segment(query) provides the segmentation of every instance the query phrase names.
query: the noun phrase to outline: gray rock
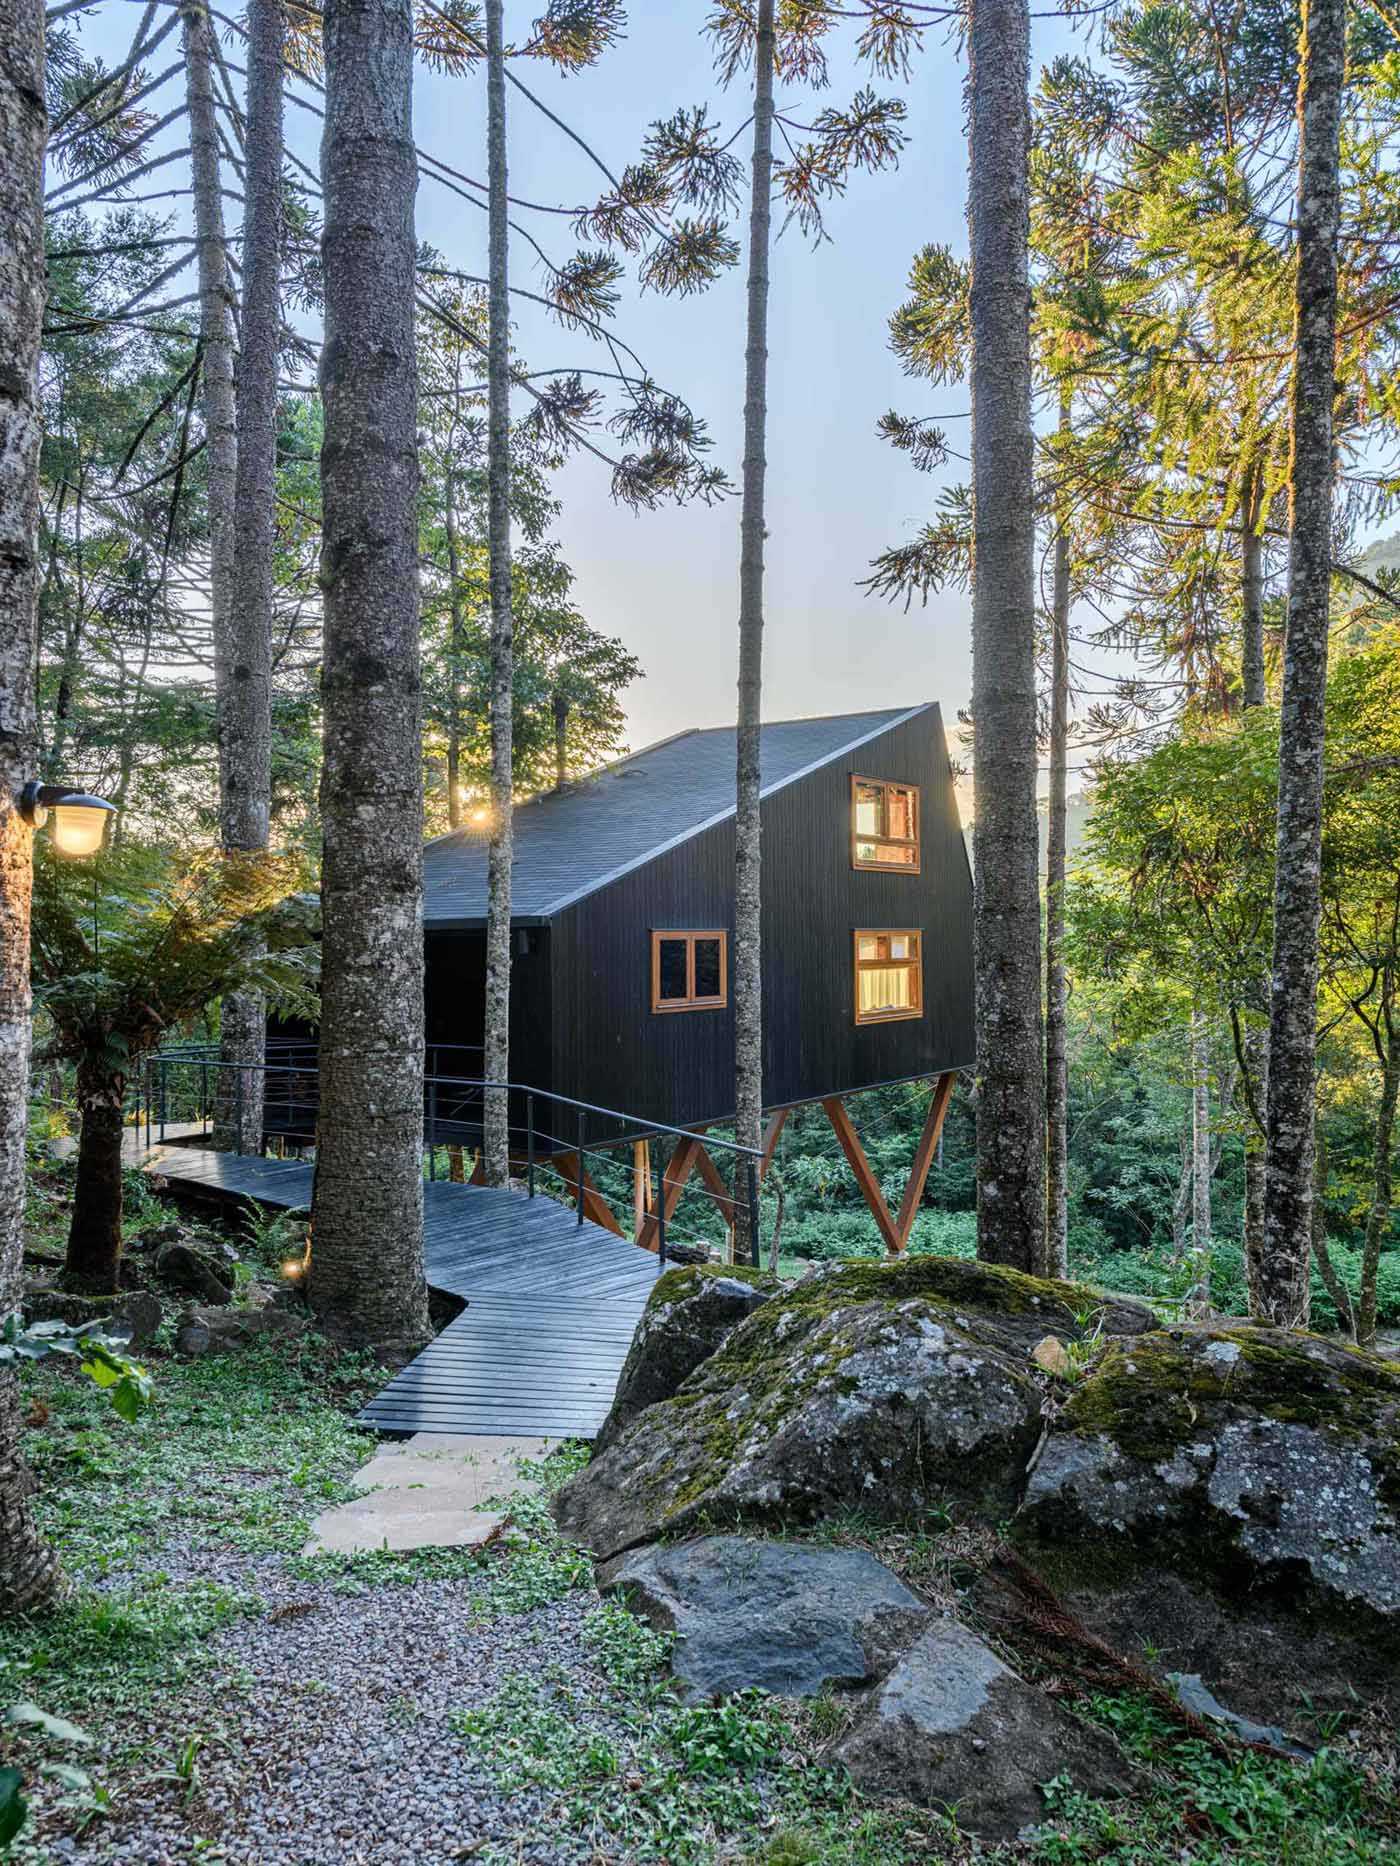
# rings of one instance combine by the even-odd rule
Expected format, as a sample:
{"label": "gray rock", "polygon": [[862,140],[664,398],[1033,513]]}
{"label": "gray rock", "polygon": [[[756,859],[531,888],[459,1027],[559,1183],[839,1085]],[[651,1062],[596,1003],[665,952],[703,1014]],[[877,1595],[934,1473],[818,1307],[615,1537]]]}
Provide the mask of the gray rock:
{"label": "gray rock", "polygon": [[1301,1744],[1278,1725],[1262,1724],[1241,1716],[1224,1705],[1216,1698],[1198,1674],[1170,1673],[1167,1677],[1183,1707],[1197,1717],[1223,1724],[1244,1743],[1268,1745],[1301,1759],[1308,1759],[1317,1753],[1315,1749]]}
{"label": "gray rock", "polygon": [[829,1688],[853,1688],[870,1684],[929,1617],[929,1607],[868,1552],[736,1536],[712,1536],[681,1544],[646,1547],[608,1565],[599,1578],[604,1592],[617,1592],[654,1625],[678,1635],[671,1665],[688,1701],[702,1701],[754,1687],[780,1697],[809,1697]]}
{"label": "gray rock", "polygon": [[623,1367],[613,1407],[595,1443],[595,1453],[612,1444],[643,1410],[672,1396],[695,1369],[718,1350],[735,1326],[765,1302],[780,1285],[752,1270],[697,1266],[669,1271],[659,1279],[651,1295]]}
{"label": "gray rock", "polygon": [[[914,1521],[952,1500],[1001,1518],[1014,1509],[1040,1428],[1040,1395],[1027,1356],[1045,1331],[1048,1307],[1058,1327],[1076,1326],[1057,1285],[949,1260],[922,1258],[909,1263],[849,1265],[773,1297],[733,1331],[669,1399],[646,1408],[556,1499],[556,1515],[565,1532],[604,1557],[648,1541],[713,1524],[812,1520],[854,1508],[879,1521]],[[964,1300],[971,1283],[983,1309]]]}
{"label": "gray rock", "polygon": [[213,1304],[222,1305],[228,1302],[232,1290],[212,1257],[183,1241],[174,1241],[161,1246],[155,1261],[155,1273],[170,1285]]}
{"label": "gray rock", "polygon": [[138,1290],[123,1295],[113,1312],[112,1334],[124,1336],[129,1348],[137,1349],[148,1345],[160,1327],[163,1317],[162,1305],[158,1297],[148,1291]]}
{"label": "gray rock", "polygon": [[1131,1790],[1135,1774],[1106,1735],[1083,1723],[1018,1676],[979,1637],[955,1620],[943,1618],[930,1625],[875,1691],[836,1752],[862,1790],[952,1810],[960,1828],[988,1841],[1012,1838],[1046,1818],[1041,1784],[1067,1774],[1078,1789],[1098,1797],[1118,1796]]}
{"label": "gray rock", "polygon": [[245,1347],[261,1340],[294,1337],[303,1333],[309,1325],[306,1318],[286,1309],[269,1305],[262,1308],[246,1308],[219,1306],[197,1306],[185,1312],[180,1319],[175,1342],[177,1352],[191,1357]]}
{"label": "gray rock", "polygon": [[1322,1709],[1343,1708],[1358,1694],[1400,1710],[1400,1368],[1357,1351],[1302,1333],[1245,1327],[1227,1331],[1182,1329],[1114,1346],[1058,1413],[1031,1477],[1014,1532],[1034,1564],[1079,1617],[1121,1649],[1157,1648],[1164,1668],[1205,1676],[1245,1713],[1269,1721],[1306,1697]]}

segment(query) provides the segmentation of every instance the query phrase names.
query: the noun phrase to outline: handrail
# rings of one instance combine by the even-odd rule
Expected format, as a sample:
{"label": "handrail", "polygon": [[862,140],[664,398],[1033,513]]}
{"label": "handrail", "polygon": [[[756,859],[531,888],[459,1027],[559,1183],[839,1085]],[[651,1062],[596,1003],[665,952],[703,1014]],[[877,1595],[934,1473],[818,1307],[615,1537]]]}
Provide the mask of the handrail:
{"label": "handrail", "polygon": [[[559,1151],[575,1155],[571,1189],[580,1227],[584,1221],[588,1187],[585,1160],[589,1155],[603,1159],[630,1137],[694,1139],[704,1132],[706,1147],[720,1148],[734,1158],[734,1189],[722,1201],[706,1188],[692,1187],[726,1210],[731,1228],[743,1210],[755,1268],[761,1262],[759,1175],[762,1151],[705,1131],[657,1121],[532,1085],[489,1077],[425,1074],[423,1079],[428,1178],[435,1178],[436,1157],[444,1118],[448,1126],[467,1125],[461,1118],[462,1103],[479,1097],[483,1113],[488,1094],[524,1097],[528,1197],[535,1197],[537,1134]],[[169,1069],[198,1069],[202,1086],[201,1107],[208,1101],[209,1071],[237,1070],[235,1132],[241,1134],[244,1072],[260,1072],[265,1079],[279,1075],[301,1081],[319,1076],[319,1061],[243,1062],[216,1055],[213,1045],[189,1045],[153,1051],[145,1060],[143,1097],[148,1144],[151,1138],[154,1089],[160,1090],[158,1123],[162,1136],[167,1122]],[[534,1110],[539,1099],[576,1111],[576,1137],[571,1143],[537,1126]],[[655,1218],[659,1260],[664,1267],[667,1255],[666,1189],[679,1184],[659,1165]],[[590,1115],[618,1123],[630,1132],[610,1142],[588,1144],[585,1126]],[[439,1088],[470,1092],[456,1097],[454,1111],[442,1116]],[[290,1082],[286,1091],[287,1111],[312,1104],[310,1094],[296,1094]],[[568,1185],[564,1173],[546,1157],[541,1164]],[[647,1205],[653,1204],[648,1172]],[[300,1039],[284,1047],[303,1047]],[[211,1117],[201,1111],[201,1124]]]}

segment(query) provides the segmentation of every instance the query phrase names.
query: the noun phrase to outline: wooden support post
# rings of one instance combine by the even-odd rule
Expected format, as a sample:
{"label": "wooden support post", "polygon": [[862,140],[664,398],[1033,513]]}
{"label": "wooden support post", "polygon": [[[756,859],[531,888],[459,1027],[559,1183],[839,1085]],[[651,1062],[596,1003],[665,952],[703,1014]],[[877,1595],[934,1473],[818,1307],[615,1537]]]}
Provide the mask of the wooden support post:
{"label": "wooden support post", "polygon": [[774,1158],[779,1140],[791,1110],[788,1107],[770,1111],[767,1127],[764,1134],[762,1157],[759,1166],[759,1182],[762,1183]]}
{"label": "wooden support post", "polygon": [[841,1097],[824,1099],[821,1104],[851,1167],[858,1186],[891,1255],[897,1255],[901,1249],[901,1241],[878,1182],[875,1177]]}
{"label": "wooden support post", "polygon": [[734,1229],[734,1199],[712,1157],[702,1143],[699,1148],[696,1160],[696,1165],[722,1215],[731,1237]]}
{"label": "wooden support post", "polygon": [[[662,1195],[662,1208],[668,1227],[685,1184],[696,1164],[702,1144],[699,1134],[686,1134],[678,1143],[663,1176]],[[644,1222],[642,1235],[638,1240],[644,1248],[655,1251],[657,1246],[658,1214],[653,1210]]]}
{"label": "wooden support post", "polygon": [[645,1219],[651,1210],[650,1157],[650,1147],[647,1138],[633,1142],[633,1238],[640,1241]]}
{"label": "wooden support post", "polygon": [[955,1084],[955,1073],[949,1072],[938,1077],[934,1085],[926,1118],[895,1224],[900,1253],[905,1249],[922,1196],[927,1177],[939,1140]]}
{"label": "wooden support post", "polygon": [[[581,1180],[583,1191],[583,1214],[586,1219],[624,1238],[626,1233],[607,1202],[594,1183],[585,1163],[582,1169]],[[580,1177],[579,1158],[577,1150],[553,1154],[550,1163],[565,1179],[571,1187],[577,1185]]]}

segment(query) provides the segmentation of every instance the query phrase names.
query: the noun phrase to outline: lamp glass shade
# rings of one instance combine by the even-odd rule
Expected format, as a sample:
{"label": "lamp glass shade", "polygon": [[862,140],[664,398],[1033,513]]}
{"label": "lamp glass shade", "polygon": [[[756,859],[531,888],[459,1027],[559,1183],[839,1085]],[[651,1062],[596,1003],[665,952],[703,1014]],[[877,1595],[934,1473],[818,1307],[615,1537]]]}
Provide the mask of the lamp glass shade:
{"label": "lamp glass shade", "polygon": [[110,804],[81,796],[55,804],[51,810],[51,838],[56,851],[69,857],[83,857],[95,854],[102,846],[106,821],[113,808]]}

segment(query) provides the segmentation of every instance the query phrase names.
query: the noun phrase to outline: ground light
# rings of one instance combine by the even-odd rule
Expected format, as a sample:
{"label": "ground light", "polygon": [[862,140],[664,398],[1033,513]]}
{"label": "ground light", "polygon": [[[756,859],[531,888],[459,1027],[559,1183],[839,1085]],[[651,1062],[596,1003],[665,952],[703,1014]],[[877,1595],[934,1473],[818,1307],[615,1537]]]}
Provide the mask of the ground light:
{"label": "ground light", "polygon": [[18,802],[19,814],[36,830],[43,827],[52,812],[51,838],[56,852],[75,859],[96,854],[102,844],[108,815],[115,812],[117,805],[71,786],[31,782],[24,787]]}

